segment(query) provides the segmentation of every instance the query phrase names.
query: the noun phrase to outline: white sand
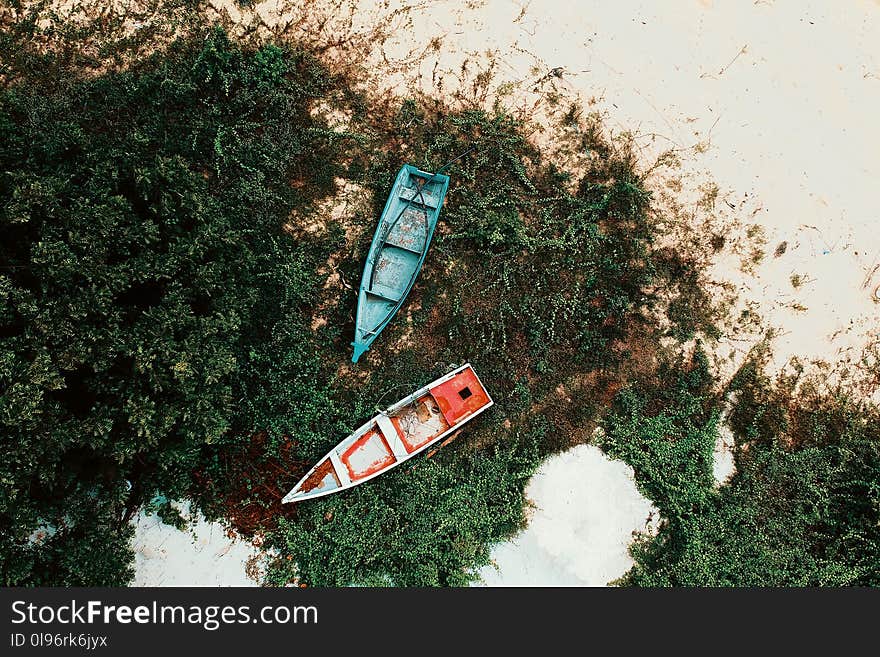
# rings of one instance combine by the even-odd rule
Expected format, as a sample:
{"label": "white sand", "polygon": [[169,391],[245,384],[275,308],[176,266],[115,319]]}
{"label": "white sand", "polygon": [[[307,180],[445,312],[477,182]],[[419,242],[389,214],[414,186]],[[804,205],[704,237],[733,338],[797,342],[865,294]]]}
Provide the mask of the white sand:
{"label": "white sand", "polygon": [[528,528],[509,542],[498,546],[493,552],[494,567],[484,568],[480,573],[484,583],[493,586],[602,586],[626,572],[633,565],[627,549],[635,532],[653,531],[658,512],[637,490],[631,468],[622,462],[609,459],[595,446],[581,445],[547,460],[529,482],[525,493],[535,506]]}
{"label": "white sand", "polygon": [[[637,134],[646,167],[662,152],[673,148],[682,160],[679,171],[660,170],[652,182],[661,189],[673,176],[679,198],[700,198],[713,182],[719,189],[714,205],[684,207],[696,224],[727,228],[728,246],[714,261],[710,277],[740,293],[739,308],[753,307],[777,333],[772,346],[778,369],[793,357],[837,363],[858,357],[865,345],[876,340],[880,308],[871,295],[880,282],[880,215],[875,198],[876,181],[880,178],[880,2],[829,3],[798,0],[747,3],[703,1],[673,4],[632,1],[575,3],[553,0],[539,3],[505,2],[392,3],[393,9],[412,4],[410,28],[395,33],[376,56],[377,72],[401,68],[387,83],[402,95],[413,89],[466,93],[482,66],[493,71],[488,95],[472,94],[487,107],[501,94],[516,107],[527,108],[554,86],[566,96],[578,96],[605,113],[613,129]],[[737,354],[727,372],[741,363],[746,350],[763,335],[730,335]],[[744,258],[763,242],[764,258],[752,271],[742,271]],[[435,35],[443,38],[439,51],[420,52]],[[542,80],[551,69],[561,69],[562,79]],[[747,237],[744,230],[756,223],[764,229]],[[772,253],[782,241],[788,244],[778,259]],[[791,275],[799,275],[803,284],[794,288]],[[729,356],[729,346],[719,349],[719,355]]]}
{"label": "white sand", "polygon": [[736,469],[734,454],[735,439],[732,430],[725,424],[720,425],[713,453],[713,478],[718,486],[722,485],[728,482],[735,473]]}
{"label": "white sand", "polygon": [[726,402],[718,422],[718,433],[713,452],[713,477],[715,481],[716,488],[726,484],[734,475],[736,471],[735,454],[736,443],[734,434],[729,424],[729,415],[736,403],[738,393],[734,393]]}
{"label": "white sand", "polygon": [[155,515],[148,515],[142,512],[132,520],[136,532],[132,544],[135,555],[135,573],[134,586],[256,586],[260,582],[248,576],[248,571],[256,575],[262,572],[264,556],[260,549],[243,540],[230,538],[223,526],[215,522],[209,524],[199,512],[192,518],[188,504],[179,505],[183,517],[191,521],[191,528],[187,531],[181,531],[172,526],[165,524]]}

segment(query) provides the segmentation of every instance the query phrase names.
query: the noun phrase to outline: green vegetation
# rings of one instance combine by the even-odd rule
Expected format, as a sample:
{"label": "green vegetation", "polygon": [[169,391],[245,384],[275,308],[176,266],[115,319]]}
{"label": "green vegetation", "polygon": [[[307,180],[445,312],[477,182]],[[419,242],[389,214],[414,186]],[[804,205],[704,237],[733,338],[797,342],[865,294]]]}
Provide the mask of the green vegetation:
{"label": "green vegetation", "polygon": [[604,434],[599,441],[603,451],[631,465],[642,488],[670,525],[677,525],[704,514],[712,493],[712,454],[717,433],[718,416],[710,392],[712,381],[703,352],[697,350],[692,363],[662,364],[657,379],[663,386],[649,387],[636,384],[621,391],[614,401],[612,410],[603,420]]}
{"label": "green vegetation", "polygon": [[461,586],[470,582],[472,569],[489,563],[489,546],[501,537],[510,535],[522,527],[523,487],[540,461],[534,435],[515,438],[510,444],[476,454],[453,451],[402,467],[384,476],[382,485],[358,487],[344,496],[330,496],[302,506],[295,521],[282,520],[269,543],[292,560],[278,559],[269,571],[267,582],[280,585],[292,580],[314,583],[324,586],[366,585],[371,586]]}
{"label": "green vegetation", "polygon": [[[210,516],[230,518],[243,532],[269,531],[269,545],[294,558],[301,579],[313,585],[351,581],[433,584],[459,583],[487,559],[489,545],[522,525],[522,487],[545,453],[585,439],[584,425],[602,408],[590,394],[569,408],[555,408],[559,383],[604,389],[628,355],[625,340],[631,330],[651,331],[639,312],[650,299],[642,290],[655,278],[647,203],[628,155],[606,151],[578,181],[544,161],[512,119],[471,110],[444,112],[424,101],[408,101],[401,107],[371,106],[304,51],[273,45],[244,49],[216,30],[179,41],[122,72],[80,78],[59,58],[17,59],[18,80],[2,95],[2,325],[3,519],[3,581],[13,585],[54,581],[117,585],[131,576],[124,550],[130,515],[157,495],[194,498]],[[383,401],[387,403],[467,358],[476,363],[499,407],[443,454],[355,493],[299,509],[281,508],[277,500],[309,464]],[[410,306],[411,320],[398,319],[359,372],[340,367],[348,358],[353,297],[328,284],[327,262],[334,257],[343,280],[357,281],[374,220],[404,156],[403,144],[433,168],[474,144],[478,151],[456,166],[442,229]],[[372,189],[374,203],[335,223],[317,215],[317,203],[335,193],[340,178]],[[74,564],[61,558],[92,538],[96,524],[118,539]],[[333,131],[315,108],[319,102],[352,115],[350,133]],[[41,544],[27,538],[42,523],[58,529]],[[295,575],[283,558],[270,574],[274,583]],[[319,308],[328,323],[311,329]],[[178,525],[171,508],[160,507],[163,517]],[[329,554],[347,554],[344,567]],[[538,404],[550,420],[533,415]]]}
{"label": "green vegetation", "polygon": [[735,399],[729,418],[737,439],[737,473],[730,483],[717,490],[712,483],[711,462],[718,405],[704,361],[698,356],[692,364],[678,363],[666,371],[665,381],[675,381],[674,387],[632,389],[621,393],[606,421],[607,434],[602,447],[633,465],[640,488],[656,503],[665,521],[656,537],[644,537],[632,547],[636,565],[620,582],[624,585],[655,586],[880,586],[880,415],[875,409],[860,409],[845,401],[824,399],[794,402],[762,376],[756,361],[748,362],[726,392]]}
{"label": "green vegetation", "polygon": [[[6,584],[70,583],[119,584],[131,575],[124,547],[130,513],[158,492],[177,497],[191,488],[191,471],[203,462],[205,446],[233,441],[257,427],[305,434],[328,403],[304,309],[314,303],[321,279],[314,274],[330,248],[326,240],[296,241],[285,237],[280,224],[293,207],[304,207],[333,191],[342,137],[308,112],[312,101],[327,94],[334,81],[309,54],[269,46],[248,54],[230,45],[223,32],[213,32],[200,43],[182,42],[125,72],[81,80],[49,62],[41,84],[13,84],[0,96],[0,299],[0,393],[0,423],[3,429],[0,513],[6,526],[2,535],[2,581]],[[38,548],[26,540],[31,528],[45,522],[59,530]],[[70,560],[97,539],[108,545],[87,558]]]}
{"label": "green vegetation", "polygon": [[[379,101],[327,68],[315,54],[283,42],[243,44],[190,18],[182,37],[146,56],[150,39],[168,34],[154,25],[132,40],[98,49],[116,68],[105,71],[81,53],[33,48],[34,22],[25,19],[0,38],[0,579],[4,585],[116,585],[131,580],[130,518],[145,507],[176,527],[185,522],[166,500],[184,498],[247,535],[261,534],[278,556],[267,573],[268,584],[462,585],[488,561],[490,546],[524,526],[523,486],[544,457],[586,440],[600,424],[602,449],[632,465],[641,489],[659,506],[664,522],[657,537],[640,539],[626,584],[878,584],[880,516],[880,415],[835,399],[796,400],[763,377],[755,361],[720,393],[700,349],[689,361],[667,356],[659,340],[718,336],[694,254],[654,246],[659,228],[627,142],[610,143],[570,112],[558,127],[590,159],[581,171],[563,171],[524,136],[527,127],[503,113],[447,106],[432,98]],[[375,411],[465,361],[472,361],[497,403],[447,448],[347,493],[284,508],[278,501],[313,461]],[[348,366],[356,286],[375,223],[397,170],[405,160],[433,170],[473,145],[477,149],[451,168],[452,183],[430,255],[406,306],[356,368]],[[712,451],[726,401],[737,440],[737,476],[720,490],[712,484]],[[342,186],[362,188],[368,201],[336,215],[329,209]]]}

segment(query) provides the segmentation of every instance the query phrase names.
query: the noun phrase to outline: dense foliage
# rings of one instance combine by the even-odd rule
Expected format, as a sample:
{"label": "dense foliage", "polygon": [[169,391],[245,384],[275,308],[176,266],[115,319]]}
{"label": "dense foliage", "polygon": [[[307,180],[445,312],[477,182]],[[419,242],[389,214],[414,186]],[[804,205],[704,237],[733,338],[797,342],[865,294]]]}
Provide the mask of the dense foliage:
{"label": "dense foliage", "polygon": [[663,517],[673,526],[704,514],[712,493],[712,454],[717,433],[717,413],[713,412],[713,398],[710,392],[711,380],[703,352],[697,352],[692,363],[662,364],[657,380],[663,382],[662,387],[629,387],[620,392],[614,401],[612,411],[604,418],[600,444],[607,453],[630,464],[647,496],[657,505]]}
{"label": "dense foliage", "polygon": [[[49,583],[116,584],[129,578],[128,560],[115,550],[126,542],[128,513],[159,490],[177,496],[187,490],[206,443],[229,440],[256,427],[273,428],[281,416],[286,430],[307,423],[329,402],[314,374],[317,362],[301,307],[311,303],[320,280],[313,272],[326,257],[325,244],[296,242],[283,235],[281,221],[290,211],[332,191],[340,136],[310,114],[310,103],[325,94],[333,81],[309,55],[270,46],[248,54],[229,44],[223,32],[213,32],[201,44],[182,43],[127,72],[82,80],[62,71],[43,85],[15,84],[0,96],[0,413],[3,438],[0,479],[1,571],[4,584]],[[39,525],[52,529],[42,545],[27,537]],[[88,551],[96,541],[107,549]]]}
{"label": "dense foliage", "polygon": [[522,527],[523,487],[540,461],[534,435],[528,435],[477,456],[452,450],[428,459],[421,459],[383,476],[382,485],[358,487],[344,496],[329,496],[303,506],[295,522],[282,520],[270,543],[292,559],[276,561],[266,580],[279,584],[294,580],[329,586],[361,585],[460,586],[469,583],[475,568],[489,563],[489,547],[501,537],[510,535]]}
{"label": "dense foliage", "polygon": [[[698,358],[696,362],[671,368],[663,380],[675,382],[672,387],[631,389],[621,393],[605,423],[607,433],[602,446],[633,465],[640,488],[657,504],[665,521],[656,538],[645,537],[632,547],[636,565],[622,580],[623,584],[649,586],[880,586],[880,417],[875,410],[858,409],[840,400],[823,399],[816,405],[781,403],[754,363],[748,363],[727,392],[736,400],[730,415],[737,438],[737,473],[728,485],[714,488],[711,470],[718,402],[709,390],[706,364]],[[652,408],[645,400],[661,401]]]}
{"label": "dense foliage", "polygon": [[[652,271],[647,201],[628,160],[606,154],[578,181],[546,164],[512,119],[471,111],[444,113],[409,100],[402,108],[370,109],[308,54],[271,45],[244,50],[217,31],[180,42],[125,71],[80,79],[50,56],[41,61],[40,88],[19,80],[1,96],[3,367],[0,376],[4,433],[3,572],[6,583],[76,582],[114,584],[131,574],[118,549],[126,543],[129,515],[157,494],[194,496],[211,515],[239,517],[243,506],[261,510],[247,530],[271,529],[282,513],[288,518],[270,537],[270,545],[294,557],[309,584],[373,581],[436,584],[460,582],[487,558],[487,546],[522,524],[522,486],[544,453],[585,437],[529,417],[564,377],[588,373],[620,355],[610,348],[638,319]],[[498,401],[498,411],[477,427],[459,452],[387,478],[359,493],[303,508],[301,518],[278,505],[278,492],[361,418],[463,360],[473,360]],[[373,220],[405,155],[403,144],[434,168],[472,145],[476,152],[457,164],[440,234],[412,302],[410,321],[399,320],[381,339],[361,374],[338,368],[348,357],[352,297],[329,285],[327,261],[337,259],[340,278],[357,281]],[[317,215],[317,202],[335,191],[341,178],[370,188],[374,204],[336,222]],[[317,107],[345,103],[355,134],[331,131]],[[73,565],[62,558],[93,538],[97,526],[117,539]],[[369,536],[395,536],[393,526],[419,537],[417,542],[384,541],[380,549]],[[352,544],[344,570],[329,557],[341,540]],[[587,397],[567,418],[591,419],[597,409]],[[315,530],[326,506],[335,519],[331,538]],[[399,564],[425,561],[410,576]],[[354,503],[362,511],[342,513],[338,505]],[[312,327],[319,307],[327,325]],[[278,567],[272,580],[294,575]]]}

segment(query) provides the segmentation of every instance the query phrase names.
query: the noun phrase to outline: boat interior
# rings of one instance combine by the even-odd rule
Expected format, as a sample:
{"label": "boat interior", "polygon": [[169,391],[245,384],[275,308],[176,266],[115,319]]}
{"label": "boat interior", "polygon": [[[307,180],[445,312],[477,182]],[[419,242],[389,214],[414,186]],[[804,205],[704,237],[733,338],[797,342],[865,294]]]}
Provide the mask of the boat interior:
{"label": "boat interior", "polygon": [[367,303],[361,309],[363,316],[363,339],[369,338],[374,329],[379,328],[391,312],[407,294],[427,245],[432,221],[431,213],[439,207],[439,198],[443,185],[441,181],[426,183],[425,179],[411,175],[400,188],[396,198],[383,218],[382,237],[380,248],[376,254],[368,284],[364,289]]}
{"label": "boat interior", "polygon": [[[383,415],[364,432],[339,446],[315,470],[299,489],[301,493],[330,491],[343,485],[357,482],[388,467],[405,458],[445,432],[450,427],[430,393],[403,407],[390,416]],[[332,467],[337,459],[337,468]]]}

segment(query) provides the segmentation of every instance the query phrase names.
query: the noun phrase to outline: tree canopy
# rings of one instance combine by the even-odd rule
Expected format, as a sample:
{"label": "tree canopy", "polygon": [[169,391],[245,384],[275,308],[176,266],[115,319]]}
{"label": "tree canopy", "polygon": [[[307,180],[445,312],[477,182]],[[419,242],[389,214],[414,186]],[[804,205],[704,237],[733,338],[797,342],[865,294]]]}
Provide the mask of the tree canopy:
{"label": "tree canopy", "polygon": [[[300,306],[311,304],[320,281],[314,274],[326,245],[294,241],[282,231],[282,220],[294,206],[305,206],[333,191],[341,136],[309,112],[313,102],[327,93],[334,81],[310,55],[270,45],[248,53],[230,44],[223,31],[212,31],[202,43],[180,42],[131,70],[87,79],[60,74],[51,88],[17,83],[0,95],[0,418],[3,430],[0,502],[4,583],[122,583],[130,575],[126,558],[108,565],[93,559],[70,560],[84,537],[94,541],[89,517],[124,544],[128,511],[160,491],[182,495],[206,444],[275,424],[281,415],[287,423],[306,422],[323,399],[313,375],[317,361]],[[57,529],[41,551],[25,536],[40,523]]]}

